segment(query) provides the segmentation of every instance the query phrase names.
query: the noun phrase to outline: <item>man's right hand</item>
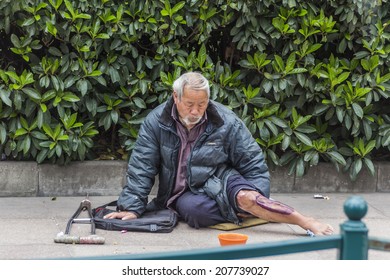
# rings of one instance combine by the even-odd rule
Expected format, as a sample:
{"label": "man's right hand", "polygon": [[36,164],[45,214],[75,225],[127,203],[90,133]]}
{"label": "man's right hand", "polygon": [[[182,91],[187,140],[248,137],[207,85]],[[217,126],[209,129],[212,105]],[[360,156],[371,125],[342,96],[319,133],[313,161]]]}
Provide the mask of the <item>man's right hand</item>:
{"label": "man's right hand", "polygon": [[118,212],[113,212],[108,214],[103,217],[105,219],[120,219],[125,220],[136,219],[138,218],[136,214],[133,212],[125,211],[122,211]]}

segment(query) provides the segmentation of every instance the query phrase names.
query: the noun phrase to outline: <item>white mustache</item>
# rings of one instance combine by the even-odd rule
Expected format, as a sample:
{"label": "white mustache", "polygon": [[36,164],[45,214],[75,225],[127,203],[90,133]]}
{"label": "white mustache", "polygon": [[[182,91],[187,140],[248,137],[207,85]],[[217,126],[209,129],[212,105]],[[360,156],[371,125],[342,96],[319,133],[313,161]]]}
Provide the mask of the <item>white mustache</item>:
{"label": "white mustache", "polygon": [[[190,117],[186,116],[188,117],[182,118],[182,121],[187,125],[192,125],[196,124],[200,121],[202,117],[201,116],[199,117]],[[194,121],[190,121],[192,120],[189,118],[195,119]]]}

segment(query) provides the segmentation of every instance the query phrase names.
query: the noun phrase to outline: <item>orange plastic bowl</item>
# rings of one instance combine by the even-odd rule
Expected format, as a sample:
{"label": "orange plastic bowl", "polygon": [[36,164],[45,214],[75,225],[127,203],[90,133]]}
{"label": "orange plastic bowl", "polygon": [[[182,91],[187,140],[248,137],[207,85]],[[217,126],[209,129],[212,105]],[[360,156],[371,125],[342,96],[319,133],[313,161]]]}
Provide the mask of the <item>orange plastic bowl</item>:
{"label": "orange plastic bowl", "polygon": [[235,245],[246,244],[247,240],[248,240],[248,236],[244,234],[234,233],[222,233],[218,235],[218,238],[221,246]]}

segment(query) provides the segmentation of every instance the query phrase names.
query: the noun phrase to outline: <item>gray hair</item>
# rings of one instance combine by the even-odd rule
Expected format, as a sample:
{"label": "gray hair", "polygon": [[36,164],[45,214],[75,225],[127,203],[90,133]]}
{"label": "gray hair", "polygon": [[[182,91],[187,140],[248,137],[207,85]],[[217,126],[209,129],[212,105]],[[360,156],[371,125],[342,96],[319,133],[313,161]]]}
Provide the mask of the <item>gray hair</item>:
{"label": "gray hair", "polygon": [[207,94],[208,98],[210,98],[210,88],[208,80],[201,74],[197,72],[189,72],[182,75],[177,79],[174,81],[173,86],[173,90],[177,95],[177,96],[180,101],[184,91],[185,86],[193,90],[200,91],[205,91]]}

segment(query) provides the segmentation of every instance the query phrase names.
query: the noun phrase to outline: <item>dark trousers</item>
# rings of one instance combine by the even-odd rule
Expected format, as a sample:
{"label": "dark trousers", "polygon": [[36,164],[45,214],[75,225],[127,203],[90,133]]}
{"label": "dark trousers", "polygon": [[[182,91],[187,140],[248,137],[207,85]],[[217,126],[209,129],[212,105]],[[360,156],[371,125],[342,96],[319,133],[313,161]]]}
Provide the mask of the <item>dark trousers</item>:
{"label": "dark trousers", "polygon": [[[185,221],[190,226],[195,228],[206,227],[220,223],[227,222],[221,214],[216,201],[204,194],[195,194],[190,191],[187,191],[178,198],[176,202],[176,209],[181,219]],[[237,207],[236,198],[237,193],[241,190],[244,189],[256,190],[252,184],[239,175],[234,175],[229,178],[227,184],[227,191],[229,202],[237,213],[242,211]]]}

